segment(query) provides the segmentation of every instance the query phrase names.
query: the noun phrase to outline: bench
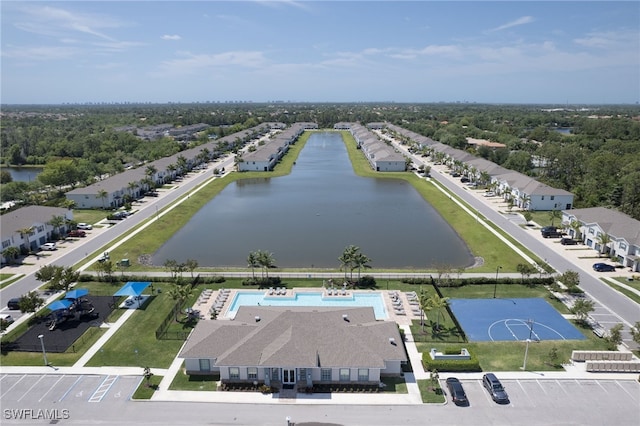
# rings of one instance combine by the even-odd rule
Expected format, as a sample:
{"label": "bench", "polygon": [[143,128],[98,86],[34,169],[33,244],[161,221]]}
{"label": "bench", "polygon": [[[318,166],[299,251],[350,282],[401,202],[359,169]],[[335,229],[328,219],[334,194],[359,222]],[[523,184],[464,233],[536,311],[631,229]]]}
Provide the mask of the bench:
{"label": "bench", "polygon": [[629,373],[640,373],[640,361],[587,361],[586,364],[586,371],[591,372],[606,372]]}
{"label": "bench", "polygon": [[633,359],[633,355],[631,352],[609,351],[589,351],[576,350],[572,351],[571,360],[580,362],[589,361],[630,361]]}

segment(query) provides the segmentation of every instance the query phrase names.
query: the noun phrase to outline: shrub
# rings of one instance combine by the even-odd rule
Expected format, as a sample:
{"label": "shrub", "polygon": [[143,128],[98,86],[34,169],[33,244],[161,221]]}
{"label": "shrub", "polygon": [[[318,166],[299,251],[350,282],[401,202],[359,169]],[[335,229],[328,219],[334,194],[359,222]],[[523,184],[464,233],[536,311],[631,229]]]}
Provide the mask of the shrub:
{"label": "shrub", "polygon": [[[483,371],[476,356],[472,353],[470,353],[470,360],[433,360],[428,352],[424,352],[423,355],[423,363],[425,370],[443,372],[476,372]],[[456,354],[460,353],[461,348],[448,350],[444,353],[448,353],[451,351]]]}

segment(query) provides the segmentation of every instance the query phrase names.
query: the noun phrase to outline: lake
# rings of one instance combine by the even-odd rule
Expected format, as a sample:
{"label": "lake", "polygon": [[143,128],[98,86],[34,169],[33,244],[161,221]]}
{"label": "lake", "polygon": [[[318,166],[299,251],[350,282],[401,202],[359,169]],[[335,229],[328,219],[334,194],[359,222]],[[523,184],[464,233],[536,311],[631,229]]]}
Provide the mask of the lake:
{"label": "lake", "polygon": [[182,262],[188,259],[196,259],[200,266],[246,267],[248,253],[262,249],[273,253],[277,267],[336,268],[340,266],[338,259],[348,245],[356,245],[370,258],[372,267],[400,269],[425,268],[440,264],[456,267],[470,266],[475,261],[467,246],[457,234],[411,185],[403,180],[359,177],[354,172],[340,133],[320,132],[311,135],[289,175],[283,177],[241,180],[230,184],[203,208],[153,255],[153,264],[162,265],[168,258]]}
{"label": "lake", "polygon": [[2,170],[5,170],[9,172],[13,180],[13,181],[28,182],[35,181],[37,176],[44,169],[41,167],[2,167]]}

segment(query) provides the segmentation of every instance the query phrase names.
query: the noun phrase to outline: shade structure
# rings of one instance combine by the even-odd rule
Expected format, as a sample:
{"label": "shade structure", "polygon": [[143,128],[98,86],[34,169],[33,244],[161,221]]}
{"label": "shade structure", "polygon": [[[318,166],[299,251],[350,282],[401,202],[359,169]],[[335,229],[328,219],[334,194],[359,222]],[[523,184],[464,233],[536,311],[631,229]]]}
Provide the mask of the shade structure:
{"label": "shade structure", "polygon": [[46,307],[52,311],[67,309],[72,305],[72,301],[64,299],[62,300],[58,300],[53,302],[49,305]]}
{"label": "shade structure", "polygon": [[[149,282],[127,282],[124,286],[119,289],[113,296],[133,296],[135,297],[140,295],[151,283]],[[138,307],[140,302],[138,301]]]}
{"label": "shade structure", "polygon": [[66,293],[64,298],[67,299],[77,299],[89,293],[89,290],[85,288],[79,288],[70,291]]}

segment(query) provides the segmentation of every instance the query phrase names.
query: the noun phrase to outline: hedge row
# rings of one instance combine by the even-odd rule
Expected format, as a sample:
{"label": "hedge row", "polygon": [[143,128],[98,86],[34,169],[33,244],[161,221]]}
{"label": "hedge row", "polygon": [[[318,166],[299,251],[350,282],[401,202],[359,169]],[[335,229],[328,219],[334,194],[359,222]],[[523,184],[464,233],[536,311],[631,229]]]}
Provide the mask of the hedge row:
{"label": "hedge row", "polygon": [[[423,352],[423,365],[426,371],[432,371],[436,370],[440,372],[478,372],[482,371],[479,361],[473,353],[470,353],[470,360],[433,360],[431,357],[429,352]],[[445,351],[448,355],[451,351],[454,354],[459,354],[461,350],[459,347],[457,350],[452,349]]]}
{"label": "hedge row", "polygon": [[[441,280],[437,285],[441,287],[459,287],[467,285],[476,285],[495,284],[496,282],[499,284],[523,284],[531,286],[542,285],[550,285],[555,281],[553,277],[548,277],[518,278],[504,277],[497,280],[495,278],[485,277],[471,277],[473,278],[456,279],[450,278]],[[426,284],[435,284],[437,283],[430,278],[405,278],[401,280],[403,283],[415,285]]]}

